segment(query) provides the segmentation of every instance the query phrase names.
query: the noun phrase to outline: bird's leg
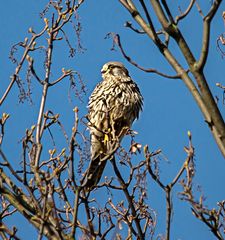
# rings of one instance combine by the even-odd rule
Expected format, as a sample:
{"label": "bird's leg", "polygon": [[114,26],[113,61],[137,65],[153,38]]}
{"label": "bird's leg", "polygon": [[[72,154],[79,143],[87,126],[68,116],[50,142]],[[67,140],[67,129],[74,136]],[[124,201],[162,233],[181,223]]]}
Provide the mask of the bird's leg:
{"label": "bird's leg", "polygon": [[104,139],[103,141],[104,145],[107,145],[109,141],[109,134],[111,130],[110,129],[110,112],[107,108],[107,111],[105,113],[106,118],[104,119],[106,119],[104,128],[106,129],[105,133],[104,134]]}
{"label": "bird's leg", "polygon": [[111,122],[112,131],[111,129],[112,137],[112,141],[117,141],[118,139],[116,135],[115,122],[113,119]]}

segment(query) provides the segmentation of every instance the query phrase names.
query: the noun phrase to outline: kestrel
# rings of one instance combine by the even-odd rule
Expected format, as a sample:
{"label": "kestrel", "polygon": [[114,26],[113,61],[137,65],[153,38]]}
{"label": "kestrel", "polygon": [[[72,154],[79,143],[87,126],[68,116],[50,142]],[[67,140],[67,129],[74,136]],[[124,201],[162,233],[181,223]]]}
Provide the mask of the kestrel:
{"label": "kestrel", "polygon": [[103,67],[101,71],[103,79],[95,88],[89,99],[88,107],[89,111],[88,117],[89,121],[88,126],[90,131],[91,141],[91,160],[82,182],[83,186],[87,189],[93,189],[99,182],[106,164],[106,160],[110,159],[124,136],[130,128],[135,119],[138,119],[140,111],[142,110],[143,98],[137,85],[131,78],[128,71],[121,62],[107,62]]}

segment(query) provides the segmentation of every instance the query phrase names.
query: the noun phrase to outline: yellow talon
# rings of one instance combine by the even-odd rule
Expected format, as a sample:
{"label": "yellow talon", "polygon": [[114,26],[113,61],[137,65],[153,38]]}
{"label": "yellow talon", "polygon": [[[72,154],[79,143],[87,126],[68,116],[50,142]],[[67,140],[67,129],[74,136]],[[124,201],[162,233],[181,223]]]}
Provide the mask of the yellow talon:
{"label": "yellow talon", "polygon": [[109,138],[107,134],[105,134],[104,137],[104,144],[106,144],[109,140]]}

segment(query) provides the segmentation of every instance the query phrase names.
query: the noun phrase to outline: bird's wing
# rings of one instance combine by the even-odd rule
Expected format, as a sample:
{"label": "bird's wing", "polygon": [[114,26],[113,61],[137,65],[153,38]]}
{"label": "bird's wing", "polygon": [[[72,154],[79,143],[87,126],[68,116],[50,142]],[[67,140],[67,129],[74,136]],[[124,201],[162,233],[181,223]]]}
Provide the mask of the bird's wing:
{"label": "bird's wing", "polygon": [[91,161],[86,174],[85,173],[86,179],[83,183],[88,189],[97,184],[100,179],[107,161],[101,161],[110,155],[110,149],[112,152],[112,147],[115,143],[119,143],[122,139],[125,133],[124,128],[130,128],[134,120],[137,118],[142,107],[142,97],[136,84],[129,77],[125,77],[118,79],[114,78],[105,80],[98,84],[91,95],[88,106],[89,110],[89,126],[91,138]]}

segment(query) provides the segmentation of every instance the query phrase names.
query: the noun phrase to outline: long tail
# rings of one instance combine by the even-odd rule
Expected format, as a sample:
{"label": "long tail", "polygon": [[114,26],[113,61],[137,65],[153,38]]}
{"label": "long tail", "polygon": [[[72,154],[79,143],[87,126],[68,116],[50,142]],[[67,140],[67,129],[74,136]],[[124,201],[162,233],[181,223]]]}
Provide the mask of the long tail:
{"label": "long tail", "polygon": [[82,186],[87,190],[92,190],[97,185],[100,180],[103,173],[104,169],[106,165],[106,160],[104,161],[99,160],[102,158],[99,155],[96,159],[92,160],[84,177],[81,182]]}

